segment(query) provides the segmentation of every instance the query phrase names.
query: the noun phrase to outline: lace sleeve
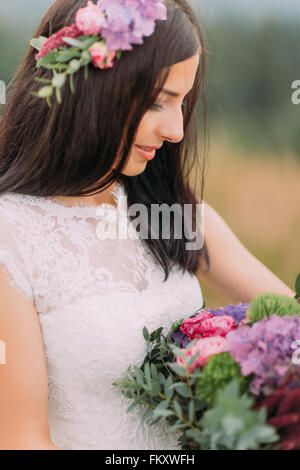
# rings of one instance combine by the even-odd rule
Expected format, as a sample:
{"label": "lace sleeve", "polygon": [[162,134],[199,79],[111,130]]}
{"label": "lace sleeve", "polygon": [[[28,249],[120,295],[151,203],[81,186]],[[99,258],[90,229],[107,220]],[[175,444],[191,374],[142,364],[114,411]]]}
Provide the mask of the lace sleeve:
{"label": "lace sleeve", "polygon": [[2,216],[0,219],[0,266],[10,283],[17,293],[22,294],[34,302],[34,297],[24,257],[23,257],[21,248],[22,244],[18,239],[18,230],[13,228]]}

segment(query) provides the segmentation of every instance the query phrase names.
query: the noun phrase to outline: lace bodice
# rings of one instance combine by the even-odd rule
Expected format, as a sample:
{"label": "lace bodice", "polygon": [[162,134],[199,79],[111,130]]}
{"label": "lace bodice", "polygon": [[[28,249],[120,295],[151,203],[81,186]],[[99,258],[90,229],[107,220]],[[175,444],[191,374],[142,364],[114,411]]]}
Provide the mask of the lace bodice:
{"label": "lace bodice", "polygon": [[[50,433],[53,442],[62,449],[140,449],[178,449],[177,434],[170,434],[163,424],[159,423],[151,427],[139,424],[143,411],[136,407],[132,412],[126,413],[129,402],[112,383],[121,378],[129,365],[141,363],[145,354],[145,344],[142,332],[144,325],[151,331],[163,325],[167,330],[174,321],[190,315],[202,306],[203,301],[201,289],[195,276],[176,267],[171,272],[167,281],[163,283],[164,273],[161,267],[154,262],[146,245],[132,228],[127,214],[126,195],[123,184],[118,183],[114,191],[116,206],[105,204],[96,207],[86,204],[69,207],[61,204],[54,199],[8,193],[0,196],[0,264],[13,286],[31,300],[35,306],[41,327],[48,374],[48,409]],[[125,239],[99,237],[99,226],[115,229],[117,234],[120,227],[127,227],[131,235]]]}

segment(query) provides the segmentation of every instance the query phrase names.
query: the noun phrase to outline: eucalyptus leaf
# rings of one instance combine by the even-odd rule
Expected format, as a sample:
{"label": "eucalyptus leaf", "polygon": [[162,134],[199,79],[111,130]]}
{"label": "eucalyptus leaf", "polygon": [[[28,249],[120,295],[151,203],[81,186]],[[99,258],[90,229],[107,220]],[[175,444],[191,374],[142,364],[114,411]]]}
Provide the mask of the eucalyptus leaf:
{"label": "eucalyptus leaf", "polygon": [[151,392],[150,391],[151,396],[157,396],[160,392],[160,384],[157,382],[153,382]]}
{"label": "eucalyptus leaf", "polygon": [[168,417],[174,414],[173,413],[171,410],[158,409],[160,410],[156,409],[153,411],[153,415],[157,416]]}
{"label": "eucalyptus leaf", "polygon": [[165,383],[164,389],[164,393],[167,398],[170,399],[172,398],[174,394],[174,390],[171,387],[171,386],[173,383],[172,378],[169,376]]}
{"label": "eucalyptus leaf", "polygon": [[45,67],[50,64],[57,62],[57,60],[59,53],[57,49],[50,51],[47,55],[39,59],[38,58],[37,64],[43,67]]}
{"label": "eucalyptus leaf", "polygon": [[51,82],[52,84],[52,79],[48,79],[37,77],[35,77],[35,79],[37,82],[50,84]]}
{"label": "eucalyptus leaf", "polygon": [[183,415],[182,409],[180,405],[176,399],[174,399],[173,402],[173,406],[175,411],[177,415],[181,418]]}
{"label": "eucalyptus leaf", "polygon": [[84,79],[87,80],[88,78],[88,67],[86,64],[84,67]]}
{"label": "eucalyptus leaf", "polygon": [[152,346],[150,342],[147,342],[146,349],[147,349],[147,353],[149,356],[152,350]]}
{"label": "eucalyptus leaf", "polygon": [[91,54],[86,50],[84,50],[81,55],[81,64],[84,66],[88,65],[92,60]]}
{"label": "eucalyptus leaf", "polygon": [[183,359],[185,359],[185,354],[184,350],[181,349],[176,346],[172,346],[174,345],[170,346],[171,350],[172,350],[173,354]]}
{"label": "eucalyptus leaf", "polygon": [[43,45],[47,39],[47,38],[43,36],[40,36],[36,38],[32,38],[30,41],[30,45],[39,51],[40,51]]}
{"label": "eucalyptus leaf", "polygon": [[199,431],[192,429],[191,430],[187,430],[185,433],[188,437],[192,438],[195,442],[199,443],[200,442],[201,444],[201,436],[200,431]]}
{"label": "eucalyptus leaf", "polygon": [[64,37],[62,38],[65,43],[71,46],[81,49],[83,49],[82,45],[83,43],[83,42],[77,39],[68,37]]}
{"label": "eucalyptus leaf", "polygon": [[46,97],[47,105],[48,103],[49,108],[53,108],[52,107],[51,101],[49,97]]}
{"label": "eucalyptus leaf", "polygon": [[81,40],[81,44],[80,48],[84,50],[86,50],[94,44],[98,40],[96,36],[94,36],[82,41]]}
{"label": "eucalyptus leaf", "polygon": [[179,420],[177,420],[176,423],[168,428],[170,432],[176,431],[182,429],[186,428],[188,426],[184,423],[183,423]]}
{"label": "eucalyptus leaf", "polygon": [[75,58],[79,58],[81,57],[81,53],[80,52],[73,49],[69,49],[60,53],[57,58],[57,62],[62,63],[66,63]]}
{"label": "eucalyptus leaf", "polygon": [[134,369],[136,376],[137,382],[140,384],[144,384],[144,377],[142,371],[136,366],[135,365]]}
{"label": "eucalyptus leaf", "polygon": [[74,73],[78,71],[80,69],[81,65],[79,60],[75,59],[74,59],[70,61],[68,68],[68,72],[70,73]]}
{"label": "eucalyptus leaf", "polygon": [[41,98],[50,98],[52,96],[53,92],[53,87],[51,86],[44,86],[46,87],[42,87],[37,93],[37,97],[38,96]]}
{"label": "eucalyptus leaf", "polygon": [[72,93],[76,93],[75,92],[74,77],[73,74],[70,74],[69,77],[70,88]]}
{"label": "eucalyptus leaf", "polygon": [[152,386],[151,385],[151,375],[149,362],[148,361],[145,365],[144,369],[145,375],[148,385]]}
{"label": "eucalyptus leaf", "polygon": [[188,410],[188,417],[190,422],[192,423],[194,419],[194,413],[195,409],[194,405],[194,401],[191,399],[189,403]]}
{"label": "eucalyptus leaf", "polygon": [[141,385],[136,383],[130,382],[131,383],[127,383],[126,386],[129,389],[136,390],[140,390],[142,389]]}
{"label": "eucalyptus leaf", "polygon": [[54,67],[55,67],[55,70],[58,70],[60,72],[64,71],[68,69],[68,65],[67,64],[57,63],[56,63]]}
{"label": "eucalyptus leaf", "polygon": [[149,341],[150,340],[150,336],[149,332],[145,326],[143,329],[143,335],[146,341]]}
{"label": "eucalyptus leaf", "polygon": [[188,374],[185,368],[176,364],[171,363],[167,363],[168,366],[177,374],[182,377],[188,377]]}
{"label": "eucalyptus leaf", "polygon": [[172,390],[173,389],[180,395],[184,397],[189,398],[191,394],[189,387],[184,383],[176,383],[171,386]]}
{"label": "eucalyptus leaf", "polygon": [[151,408],[147,408],[143,415],[141,419],[141,422],[144,423],[146,419],[150,417],[152,414],[152,410]]}
{"label": "eucalyptus leaf", "polygon": [[65,83],[66,79],[66,75],[64,74],[57,74],[52,80],[52,84],[54,87],[61,88]]}
{"label": "eucalyptus leaf", "polygon": [[167,409],[169,406],[169,402],[168,400],[165,400],[161,401],[157,407],[155,409],[159,410],[163,409]]}
{"label": "eucalyptus leaf", "polygon": [[159,382],[163,385],[165,384],[166,380],[164,376],[160,371],[159,374]]}
{"label": "eucalyptus leaf", "polygon": [[152,377],[155,381],[159,381],[158,374],[157,370],[154,364],[152,362],[150,366],[151,370]]}
{"label": "eucalyptus leaf", "polygon": [[139,403],[136,401],[132,403],[127,409],[127,413],[128,413],[134,409]]}
{"label": "eucalyptus leaf", "polygon": [[150,340],[153,341],[160,339],[163,328],[162,327],[158,328],[159,329],[153,331],[150,336]]}

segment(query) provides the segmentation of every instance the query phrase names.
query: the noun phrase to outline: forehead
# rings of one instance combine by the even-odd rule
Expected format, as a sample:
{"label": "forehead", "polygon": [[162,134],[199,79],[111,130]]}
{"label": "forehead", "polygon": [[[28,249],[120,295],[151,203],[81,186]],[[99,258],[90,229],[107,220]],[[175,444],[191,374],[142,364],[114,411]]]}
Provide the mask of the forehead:
{"label": "forehead", "polygon": [[171,66],[170,69],[169,75],[165,84],[164,83],[164,88],[181,94],[186,94],[193,86],[196,74],[199,65],[200,55],[201,54],[197,54],[184,61],[178,63]]}

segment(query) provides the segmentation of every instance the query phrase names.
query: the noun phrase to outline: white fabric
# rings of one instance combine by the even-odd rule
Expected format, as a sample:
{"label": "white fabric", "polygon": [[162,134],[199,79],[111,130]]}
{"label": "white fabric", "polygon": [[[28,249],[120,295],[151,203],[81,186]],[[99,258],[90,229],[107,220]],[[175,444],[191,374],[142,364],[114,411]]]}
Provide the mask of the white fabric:
{"label": "white fabric", "polygon": [[125,239],[99,239],[97,224],[107,222],[118,227],[122,224],[130,224],[124,204],[125,188],[119,183],[113,194],[118,207],[102,203],[100,210],[86,203],[71,207],[63,204],[54,199],[8,193],[0,196],[0,263],[15,288],[30,298],[36,307],[41,327],[47,364],[48,382],[48,408],[50,432],[53,442],[62,449],[74,449],[155,450],[179,448],[176,434],[170,434],[161,422],[153,426],[141,425],[140,420],[143,410],[137,407],[129,413],[125,413],[130,403],[112,383],[120,378],[131,364],[141,364],[146,351],[142,330],[145,325],[150,332],[163,325],[166,331],[174,321],[192,314],[203,305],[202,292],[196,276],[177,268],[172,270],[167,281],[163,283],[164,273],[161,267],[154,262],[145,244],[138,236]]}

